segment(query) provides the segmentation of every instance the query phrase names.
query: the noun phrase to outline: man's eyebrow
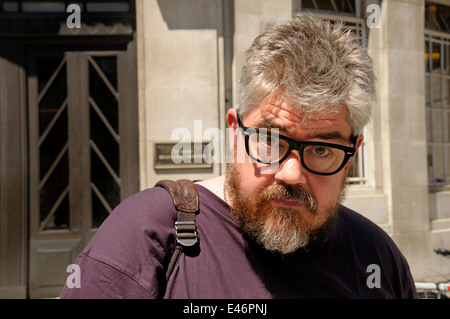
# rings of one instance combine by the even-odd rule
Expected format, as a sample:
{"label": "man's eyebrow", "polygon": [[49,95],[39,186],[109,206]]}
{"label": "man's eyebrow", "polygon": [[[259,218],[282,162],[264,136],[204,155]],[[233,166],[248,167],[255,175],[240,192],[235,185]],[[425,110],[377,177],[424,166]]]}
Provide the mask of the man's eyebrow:
{"label": "man's eyebrow", "polygon": [[275,123],[271,121],[264,118],[263,118],[255,123],[254,124],[255,128],[277,128],[281,130],[281,131],[285,130],[285,126],[284,123],[280,122],[281,123]]}
{"label": "man's eyebrow", "polygon": [[308,134],[306,138],[308,141],[308,139],[317,138],[327,140],[338,140],[343,142],[347,142],[348,140],[341,132],[337,131],[330,131],[332,132],[313,133]]}
{"label": "man's eyebrow", "polygon": [[[310,133],[306,136],[305,141],[315,138],[315,139],[332,140],[336,140],[344,143],[348,141],[349,139],[344,136],[341,132],[337,131],[333,131],[329,132],[315,133]],[[284,123],[283,122],[277,123],[263,118],[258,121],[254,123],[254,127],[257,128],[266,128],[268,129],[273,128],[277,128],[282,132],[286,132],[286,127]]]}

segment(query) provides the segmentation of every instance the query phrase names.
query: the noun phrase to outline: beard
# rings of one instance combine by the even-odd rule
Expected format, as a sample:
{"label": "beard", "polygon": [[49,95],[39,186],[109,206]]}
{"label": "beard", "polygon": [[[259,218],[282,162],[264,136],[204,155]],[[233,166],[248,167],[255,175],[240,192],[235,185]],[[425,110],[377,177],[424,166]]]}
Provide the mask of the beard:
{"label": "beard", "polygon": [[[225,193],[232,204],[230,210],[233,217],[240,227],[242,231],[255,241],[264,246],[267,250],[284,254],[290,254],[301,248],[306,248],[311,241],[327,240],[333,227],[338,208],[346,196],[347,185],[345,175],[343,179],[339,196],[334,205],[325,208],[319,209],[317,202],[313,195],[307,192],[300,185],[291,185],[280,183],[270,185],[262,189],[255,199],[251,198],[242,188],[241,177],[235,163],[227,164],[226,172]],[[277,205],[272,201],[287,201],[292,201],[303,205],[299,208],[290,208]]]}

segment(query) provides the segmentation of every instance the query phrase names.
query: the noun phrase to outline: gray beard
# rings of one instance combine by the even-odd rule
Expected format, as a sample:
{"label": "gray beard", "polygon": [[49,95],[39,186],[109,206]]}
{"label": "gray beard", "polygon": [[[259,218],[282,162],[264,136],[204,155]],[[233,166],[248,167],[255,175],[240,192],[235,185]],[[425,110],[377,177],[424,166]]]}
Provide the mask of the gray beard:
{"label": "gray beard", "polygon": [[[256,200],[256,204],[251,207],[249,198],[241,189],[240,176],[234,164],[227,164],[224,194],[232,201],[231,213],[243,232],[258,243],[264,246],[267,250],[284,254],[290,254],[301,248],[306,248],[311,240],[327,240],[333,227],[338,208],[345,198],[347,187],[344,179],[340,196],[334,206],[326,208],[324,212],[318,212],[317,203],[313,196],[299,186],[295,186],[283,184],[271,185],[261,191]],[[301,227],[301,223],[306,224],[302,215],[298,210],[273,205],[270,200],[278,200],[282,201],[287,199],[293,200],[304,205],[307,209],[309,214],[314,215],[325,214],[326,220],[318,227],[314,228],[307,224]]]}

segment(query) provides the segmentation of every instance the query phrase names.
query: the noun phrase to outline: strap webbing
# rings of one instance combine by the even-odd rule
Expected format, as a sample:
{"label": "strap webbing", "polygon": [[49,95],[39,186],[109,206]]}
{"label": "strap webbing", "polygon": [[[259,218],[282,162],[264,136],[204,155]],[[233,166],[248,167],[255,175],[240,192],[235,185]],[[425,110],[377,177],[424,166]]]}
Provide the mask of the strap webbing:
{"label": "strap webbing", "polygon": [[155,186],[163,187],[171,194],[174,204],[178,211],[175,225],[177,244],[169,264],[166,274],[166,279],[168,280],[173,270],[174,270],[185,247],[191,247],[198,243],[198,236],[196,227],[195,216],[198,209],[198,194],[194,184],[192,181],[185,179],[175,181],[171,180],[162,180],[156,183]]}

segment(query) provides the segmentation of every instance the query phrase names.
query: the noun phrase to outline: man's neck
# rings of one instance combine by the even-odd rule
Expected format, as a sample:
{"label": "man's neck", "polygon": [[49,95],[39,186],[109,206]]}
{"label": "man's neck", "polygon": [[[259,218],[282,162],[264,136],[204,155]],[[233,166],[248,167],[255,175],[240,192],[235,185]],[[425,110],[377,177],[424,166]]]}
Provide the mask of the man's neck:
{"label": "man's neck", "polygon": [[196,182],[196,184],[198,184],[206,188],[212,192],[214,194],[223,200],[226,201],[224,194],[224,190],[225,175],[220,176],[209,179]]}

